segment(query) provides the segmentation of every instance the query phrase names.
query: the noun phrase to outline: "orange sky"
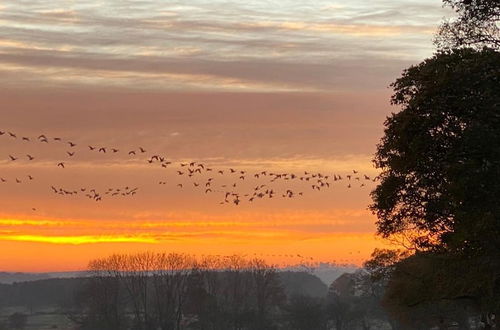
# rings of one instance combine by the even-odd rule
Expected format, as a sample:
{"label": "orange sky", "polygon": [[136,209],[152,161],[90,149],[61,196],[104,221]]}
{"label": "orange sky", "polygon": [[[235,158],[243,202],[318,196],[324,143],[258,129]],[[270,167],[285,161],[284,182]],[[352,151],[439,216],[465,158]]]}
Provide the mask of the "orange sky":
{"label": "orange sky", "polygon": [[[50,94],[3,93],[4,104],[13,110],[5,125],[19,137],[0,136],[3,156],[1,177],[7,181],[0,185],[0,238],[3,254],[0,264],[4,270],[27,270],[36,271],[84,269],[89,259],[123,251],[165,250],[198,254],[245,254],[264,258],[270,262],[285,264],[322,261],[359,264],[382,242],[374,237],[374,218],[367,209],[369,193],[376,183],[363,178],[364,173],[373,179],[377,172],[372,167],[369,153],[381,132],[381,127],[370,127],[368,122],[377,117],[382,120],[386,110],[386,95],[374,95],[371,100],[353,100],[353,95],[267,94],[128,94],[79,91]],[[221,205],[225,193],[234,182],[238,186],[230,191],[252,192],[256,186],[264,184],[277,191],[277,197],[241,203],[238,207],[232,203]],[[313,181],[289,180],[271,181],[269,177],[253,177],[260,172],[294,173],[300,178],[306,171],[329,176],[330,187],[317,191],[311,188]],[[111,198],[96,202],[82,196],[81,188],[103,191],[126,187],[139,187],[136,195]],[[200,162],[214,170],[189,178],[177,175],[177,170],[187,171],[179,164],[188,161]],[[237,113],[224,124],[218,121],[231,113],[229,109],[240,104],[242,108],[260,105],[253,113]],[[172,164],[166,169],[146,161],[154,154],[165,155]],[[87,145],[115,147],[122,151],[112,155],[90,151]],[[51,186],[79,192],[78,196],[65,196],[53,193]],[[369,102],[375,114],[358,119],[358,114]],[[211,176],[213,193],[206,194],[194,183],[204,186]],[[229,168],[248,172],[244,181],[229,173]],[[127,152],[140,146],[148,150],[144,155],[130,156]],[[39,142],[37,138],[42,133],[49,138],[62,137],[64,141]],[[280,196],[288,189],[304,195],[286,199]],[[38,104],[44,104],[42,114],[33,113]],[[330,106],[337,109],[336,114],[322,113]],[[135,111],[146,101],[149,107],[144,111]],[[91,109],[99,109],[107,106],[105,115]],[[333,181],[333,175],[341,175],[343,180]],[[66,164],[64,170],[56,165],[62,161]],[[374,142],[371,146],[365,146],[366,139]],[[65,141],[72,141],[78,145],[71,147]],[[203,103],[210,108],[198,110]],[[191,119],[198,115],[203,119],[198,121]],[[142,129],[134,130],[137,121]],[[225,171],[225,175],[217,174],[218,169]],[[23,136],[29,137],[30,141],[22,141]],[[15,161],[10,160],[9,155],[17,157]],[[351,131],[344,129],[348,122]],[[29,161],[28,154],[36,158]],[[68,151],[76,153],[71,158]]]}
{"label": "orange sky", "polygon": [[[284,0],[279,7],[267,1],[236,3],[194,1],[182,6],[155,1],[108,3],[90,1],[84,5],[67,1],[41,2],[7,0],[0,5],[0,132],[0,178],[0,236],[0,270],[17,271],[83,270],[90,259],[118,252],[157,250],[204,254],[242,254],[260,257],[280,265],[322,261],[361,264],[382,241],[374,236],[376,219],[367,209],[377,173],[370,162],[383,130],[384,119],[391,111],[388,86],[409,63],[415,63],[432,52],[431,36],[444,13],[436,1],[373,1],[368,5],[356,0],[339,4],[321,0],[304,6],[302,1]],[[187,178],[187,168],[179,164],[193,161],[213,169]],[[298,177],[272,180],[271,176],[254,177],[261,171],[294,174]],[[254,191],[275,190],[274,198],[249,199]],[[156,154],[173,163],[166,168],[146,161]],[[126,191],[137,187],[136,194],[112,197],[105,191]],[[98,202],[83,196],[94,188],[104,199]],[[222,204],[227,191],[240,194],[241,203],[235,206],[232,195]],[[79,194],[55,194],[51,186]],[[229,173],[231,168],[245,172],[245,179]],[[39,142],[39,134],[47,136],[49,143]],[[311,186],[323,182],[320,192]],[[294,197],[281,197],[289,190]],[[96,151],[103,146],[107,154]],[[92,152],[87,145],[98,147]]]}

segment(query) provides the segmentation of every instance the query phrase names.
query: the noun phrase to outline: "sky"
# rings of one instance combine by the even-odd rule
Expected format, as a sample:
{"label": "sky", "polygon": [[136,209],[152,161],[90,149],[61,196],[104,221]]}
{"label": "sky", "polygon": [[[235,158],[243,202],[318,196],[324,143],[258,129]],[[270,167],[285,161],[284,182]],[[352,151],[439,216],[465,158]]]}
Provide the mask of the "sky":
{"label": "sky", "polygon": [[[162,1],[156,0],[86,1],[3,0],[0,6],[0,133],[0,230],[0,271],[43,271],[84,270],[89,260],[117,253],[148,251],[184,252],[200,256],[240,254],[260,258],[279,265],[324,262],[360,265],[374,249],[388,244],[374,235],[376,218],[367,209],[377,173],[371,161],[382,134],[385,117],[398,109],[390,105],[390,85],[405,68],[433,55],[433,35],[442,19],[449,14],[437,0],[311,1],[300,0],[260,1]],[[266,195],[249,201],[254,192]],[[288,174],[276,179],[272,174]]]}

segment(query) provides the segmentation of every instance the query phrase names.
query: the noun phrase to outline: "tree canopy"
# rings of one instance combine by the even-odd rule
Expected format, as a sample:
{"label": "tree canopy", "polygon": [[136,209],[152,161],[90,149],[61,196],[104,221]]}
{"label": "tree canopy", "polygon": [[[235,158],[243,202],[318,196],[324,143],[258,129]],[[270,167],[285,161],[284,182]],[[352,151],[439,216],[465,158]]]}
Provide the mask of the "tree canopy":
{"label": "tree canopy", "polygon": [[402,111],[390,115],[385,122],[385,135],[378,146],[375,161],[376,166],[382,170],[380,184],[372,193],[373,203],[370,208],[378,217],[378,233],[385,237],[403,235],[413,248],[420,250],[444,249],[448,251],[475,251],[481,254],[497,253],[500,249],[500,74],[500,54],[494,50],[458,49],[439,53],[418,65],[410,67],[392,86],[395,90],[391,104],[402,106]]}
{"label": "tree canopy", "polygon": [[500,2],[497,0],[444,0],[444,4],[450,7],[456,12],[457,16],[455,19],[449,20],[443,23],[437,35],[436,40],[438,47],[443,48],[470,47],[474,47],[481,48],[485,46],[498,49],[500,46]]}
{"label": "tree canopy", "polygon": [[381,172],[381,182],[373,192],[371,210],[378,216],[377,231],[382,237],[396,240],[406,248],[406,254],[396,250],[376,250],[365,266],[374,280],[385,282],[384,304],[400,322],[429,327],[437,322],[442,326],[447,322],[456,321],[463,327],[468,323],[467,313],[500,311],[500,171],[500,2],[496,0],[443,0],[444,4],[452,8],[458,16],[443,23],[436,37],[438,52],[432,57],[405,70],[400,78],[391,85],[395,91],[390,102],[402,109],[386,119],[384,136],[378,146],[374,161]]}

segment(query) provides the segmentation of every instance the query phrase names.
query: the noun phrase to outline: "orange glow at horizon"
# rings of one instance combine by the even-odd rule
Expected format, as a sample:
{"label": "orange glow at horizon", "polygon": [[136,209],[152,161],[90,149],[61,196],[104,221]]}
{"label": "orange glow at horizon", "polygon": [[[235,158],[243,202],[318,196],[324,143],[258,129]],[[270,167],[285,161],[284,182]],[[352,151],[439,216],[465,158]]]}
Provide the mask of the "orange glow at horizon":
{"label": "orange glow at horizon", "polygon": [[[220,256],[237,254],[249,258],[261,258],[267,262],[281,267],[300,264],[317,265],[322,262],[340,264],[338,265],[350,264],[360,266],[370,255],[374,248],[387,247],[386,243],[377,238],[372,234],[363,233],[359,234],[351,233],[347,234],[334,234],[316,238],[293,239],[283,238],[279,239],[265,238],[261,240],[241,241],[236,242],[232,240],[222,239],[191,240],[181,242],[177,241],[149,243],[142,241],[123,241],[96,237],[97,241],[88,240],[84,242],[81,237],[27,237],[23,237],[17,241],[15,236],[10,240],[0,240],[0,249],[4,252],[0,257],[0,264],[5,265],[0,271],[24,271],[35,272],[58,271],[80,271],[85,270],[89,261],[98,258],[105,257],[117,253],[132,253],[149,251],[158,252],[171,252],[184,253],[198,256],[211,255]],[[71,244],[66,241],[76,240],[79,244]]]}

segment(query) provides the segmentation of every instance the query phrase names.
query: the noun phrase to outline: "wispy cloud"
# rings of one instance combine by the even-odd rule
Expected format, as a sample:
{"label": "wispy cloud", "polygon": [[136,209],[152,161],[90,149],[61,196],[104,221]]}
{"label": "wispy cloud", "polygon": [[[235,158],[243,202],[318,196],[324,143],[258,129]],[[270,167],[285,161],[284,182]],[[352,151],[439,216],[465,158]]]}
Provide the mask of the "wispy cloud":
{"label": "wispy cloud", "polygon": [[[430,52],[430,37],[444,12],[439,6],[425,2],[400,3],[395,1],[376,1],[367,5],[355,0],[338,6],[322,1],[305,4],[294,1],[276,6],[268,2],[256,1],[237,3],[193,1],[188,6],[175,2],[167,3],[149,0],[140,3],[123,0],[120,5],[93,1],[82,4],[68,4],[62,0],[43,5],[33,1],[7,1],[0,15],[1,56],[0,65],[12,71],[16,66],[23,75],[39,75],[40,68],[51,69],[43,75],[51,82],[62,80],[85,85],[118,85],[129,88],[144,86],[154,89],[155,84],[164,89],[202,89],[213,88],[229,90],[292,90],[296,88],[325,90],[341,86],[354,88],[362,86],[372,88],[398,70],[408,61]],[[366,86],[366,80],[374,83]]]}

